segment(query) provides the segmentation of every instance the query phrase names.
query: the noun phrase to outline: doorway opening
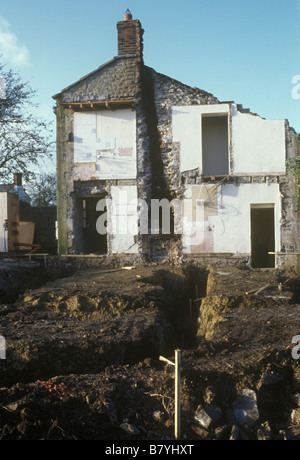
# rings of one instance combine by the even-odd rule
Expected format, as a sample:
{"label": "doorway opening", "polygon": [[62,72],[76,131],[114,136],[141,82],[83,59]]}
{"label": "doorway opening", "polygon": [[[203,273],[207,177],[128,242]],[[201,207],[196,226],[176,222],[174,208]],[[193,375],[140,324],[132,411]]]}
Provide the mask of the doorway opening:
{"label": "doorway opening", "polygon": [[275,252],[275,221],[274,204],[253,204],[251,207],[251,250],[252,268],[275,268],[275,255],[268,253],[271,252]]}
{"label": "doorway opening", "polygon": [[104,198],[103,196],[98,196],[96,197],[83,197],[77,198],[77,229],[76,236],[77,241],[75,241],[77,253],[81,253],[88,254],[92,253],[97,254],[107,254],[107,234],[99,234],[97,230],[96,225],[98,218],[107,211],[106,208],[102,211],[97,211],[96,209],[98,201]]}

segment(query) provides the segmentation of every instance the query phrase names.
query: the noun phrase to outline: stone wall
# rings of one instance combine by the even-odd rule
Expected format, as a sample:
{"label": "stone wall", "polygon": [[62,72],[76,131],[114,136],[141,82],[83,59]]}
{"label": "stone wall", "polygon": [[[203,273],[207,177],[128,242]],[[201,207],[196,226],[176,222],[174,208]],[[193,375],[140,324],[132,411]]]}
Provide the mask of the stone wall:
{"label": "stone wall", "polygon": [[[141,89],[140,78],[140,64],[135,57],[116,57],[111,61],[64,90],[58,95],[54,97],[57,102],[56,110],[57,126],[57,176],[58,200],[59,246],[60,254],[73,254],[75,249],[74,240],[76,236],[76,223],[78,219],[76,213],[76,196],[89,195],[95,195],[104,193],[109,197],[111,185],[115,185],[117,181],[74,181],[73,175],[74,163],[74,111],[60,103],[69,103],[91,101],[112,101],[133,100],[138,107]],[[142,132],[139,137],[143,138],[143,129],[138,122],[138,132]],[[137,145],[140,149],[143,142],[139,140]],[[138,153],[138,158],[142,157]]]}
{"label": "stone wall", "polygon": [[63,91],[60,96],[59,99],[65,102],[76,102],[109,100],[136,99],[140,91],[140,64],[135,57],[115,57],[114,59],[101,66],[96,70]]}
{"label": "stone wall", "polygon": [[[147,191],[147,197],[154,199],[161,199],[166,198],[170,200],[181,196],[182,179],[180,171],[179,145],[172,140],[172,106],[178,105],[209,104],[215,104],[219,101],[212,95],[197,88],[192,88],[180,82],[159,73],[145,65],[142,71],[142,93],[143,97],[141,103],[145,120],[148,143],[147,148],[149,152],[147,159],[147,175],[145,184]],[[149,234],[144,246],[145,255],[151,260],[169,260],[175,263],[179,262],[181,249],[181,238],[176,235],[168,235],[158,236]]]}
{"label": "stone wall", "polygon": [[[194,105],[219,104],[218,99],[211,94],[197,88],[193,88],[173,79],[152,70],[154,83],[154,90],[159,134],[162,160],[164,166],[165,178],[168,189],[177,193],[181,186],[182,180],[180,173],[179,160],[179,147],[177,143],[173,143],[172,134],[172,106],[188,105]],[[190,180],[187,177],[187,182]]]}
{"label": "stone wall", "polygon": [[[277,267],[292,268],[297,267],[297,261],[300,257],[295,254],[300,248],[299,243],[300,229],[298,229],[297,194],[297,188],[298,186],[297,179],[293,171],[287,170],[287,174],[284,176],[280,176],[279,181],[282,200],[281,233],[281,251],[284,252],[294,253],[294,255],[287,256],[283,255],[277,255]],[[296,133],[289,125],[286,120],[286,159],[288,160],[297,157],[300,153],[300,145],[297,141]]]}

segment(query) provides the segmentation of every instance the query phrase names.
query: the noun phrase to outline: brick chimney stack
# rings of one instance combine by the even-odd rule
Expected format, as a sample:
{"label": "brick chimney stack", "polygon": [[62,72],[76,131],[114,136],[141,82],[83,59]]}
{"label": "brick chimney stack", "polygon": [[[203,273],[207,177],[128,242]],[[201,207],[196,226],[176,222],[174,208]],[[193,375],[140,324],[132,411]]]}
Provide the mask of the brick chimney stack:
{"label": "brick chimney stack", "polygon": [[118,56],[124,56],[133,55],[137,57],[140,62],[143,62],[143,35],[144,31],[139,20],[133,20],[131,12],[127,10],[124,16],[124,20],[117,23],[118,35]]}
{"label": "brick chimney stack", "polygon": [[22,186],[22,173],[15,173],[14,176],[14,185],[17,186]]}

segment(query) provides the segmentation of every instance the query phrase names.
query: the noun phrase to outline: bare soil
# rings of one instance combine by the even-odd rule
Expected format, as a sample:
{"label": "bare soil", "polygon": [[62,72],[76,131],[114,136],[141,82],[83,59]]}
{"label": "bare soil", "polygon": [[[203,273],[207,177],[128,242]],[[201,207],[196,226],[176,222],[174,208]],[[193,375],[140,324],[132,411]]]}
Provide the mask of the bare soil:
{"label": "bare soil", "polygon": [[[72,440],[157,440],[174,439],[174,368],[159,359],[161,355],[173,361],[175,349],[180,348],[182,352],[181,388],[182,434],[183,439],[229,439],[235,425],[232,408],[234,398],[245,388],[253,389],[257,394],[260,419],[253,428],[240,427],[239,437],[243,439],[257,439],[259,429],[267,421],[273,439],[297,438],[299,426],[291,418],[292,411],[298,408],[294,398],[300,391],[299,363],[291,355],[293,337],[300,334],[300,280],[294,273],[271,270],[254,270],[231,267],[198,267],[193,264],[179,267],[168,265],[151,265],[140,267],[67,267],[67,277],[58,277],[62,266],[55,265],[50,269],[38,268],[41,275],[40,286],[30,290],[30,277],[23,287],[26,291],[17,298],[0,304],[0,333],[6,340],[6,359],[0,361],[0,440],[55,439]],[[212,393],[222,412],[222,418],[208,429],[199,426],[194,417],[197,407],[204,404],[208,390]],[[10,273],[10,288],[17,284],[18,270]],[[37,268],[32,266],[32,282]],[[44,284],[48,271],[49,282]],[[53,279],[53,267],[57,278]]]}

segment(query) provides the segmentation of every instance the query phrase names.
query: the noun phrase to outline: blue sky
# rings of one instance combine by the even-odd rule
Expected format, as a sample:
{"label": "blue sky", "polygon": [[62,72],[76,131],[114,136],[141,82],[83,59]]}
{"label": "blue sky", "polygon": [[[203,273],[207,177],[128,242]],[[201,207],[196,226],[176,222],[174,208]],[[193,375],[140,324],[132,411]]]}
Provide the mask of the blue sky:
{"label": "blue sky", "polygon": [[[263,117],[272,119],[287,118],[291,126],[300,132],[300,90],[295,92],[295,77],[300,75],[300,0],[195,0],[183,2],[176,0],[153,0],[149,2],[133,0],[114,0],[110,2],[99,0],[53,0],[49,2],[34,0],[12,0],[2,3],[0,13],[0,51],[8,65],[16,71],[38,91],[39,112],[47,119],[54,121],[52,96],[117,55],[117,22],[121,20],[127,8],[131,10],[134,19],[139,19],[144,29],[144,63],[160,72],[191,86],[195,86],[212,93],[222,101],[233,100]],[[299,94],[299,99],[292,97],[294,93]]]}

